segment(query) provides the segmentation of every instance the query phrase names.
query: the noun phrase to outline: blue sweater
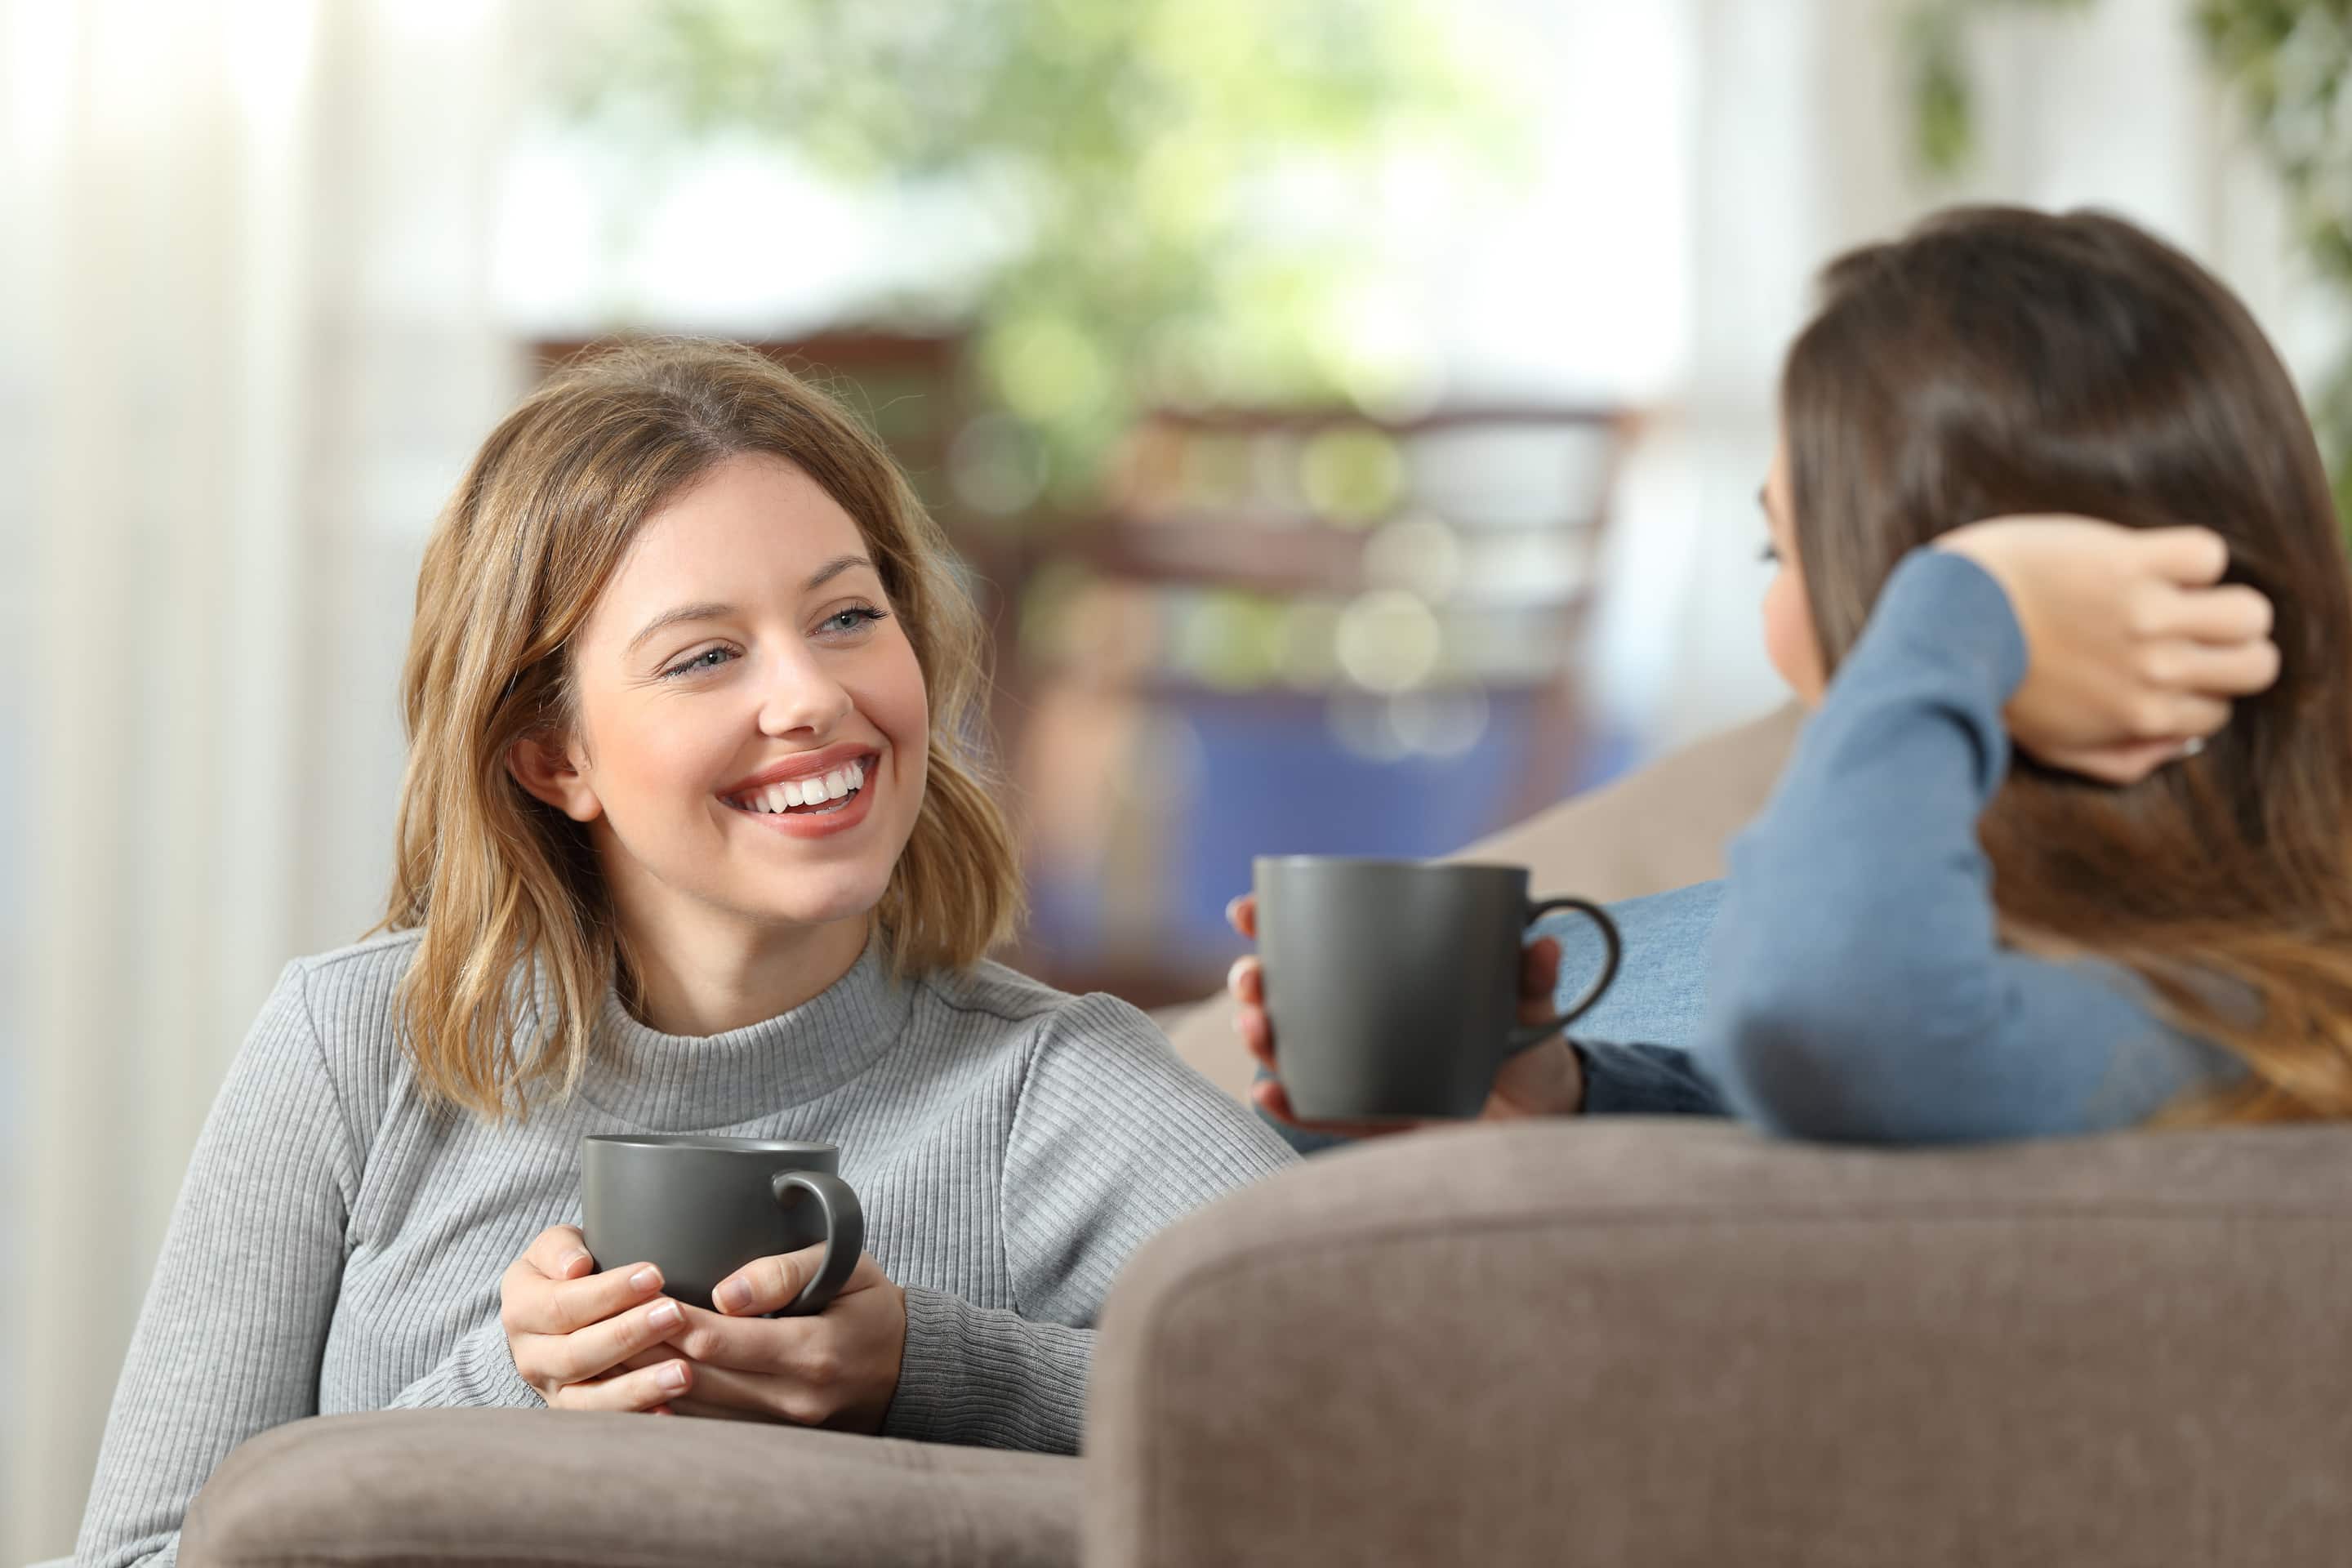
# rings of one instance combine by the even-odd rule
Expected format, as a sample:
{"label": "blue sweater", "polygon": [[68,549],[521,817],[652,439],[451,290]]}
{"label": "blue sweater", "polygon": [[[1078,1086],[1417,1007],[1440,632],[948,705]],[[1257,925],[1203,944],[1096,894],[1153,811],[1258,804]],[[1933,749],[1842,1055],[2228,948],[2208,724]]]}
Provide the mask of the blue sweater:
{"label": "blue sweater", "polygon": [[[2225,1081],[2241,1070],[2232,1056],[2166,1026],[2137,976],[2102,962],[2056,963],[2010,951],[1997,942],[1990,867],[1974,834],[1978,818],[2007,774],[2011,748],[2000,712],[2024,674],[2026,647],[2005,594],[1987,573],[1962,556],[1923,549],[1900,564],[1803,734],[1766,809],[1732,846],[1727,879],[1613,906],[1625,938],[1625,966],[1611,994],[1577,1026],[1590,1114],[1735,1114],[1786,1136],[1916,1143],[2080,1133],[2133,1126],[2189,1089]],[[1563,942],[1562,999],[1580,989],[1600,958],[1589,926],[1572,921],[1544,929]]]}

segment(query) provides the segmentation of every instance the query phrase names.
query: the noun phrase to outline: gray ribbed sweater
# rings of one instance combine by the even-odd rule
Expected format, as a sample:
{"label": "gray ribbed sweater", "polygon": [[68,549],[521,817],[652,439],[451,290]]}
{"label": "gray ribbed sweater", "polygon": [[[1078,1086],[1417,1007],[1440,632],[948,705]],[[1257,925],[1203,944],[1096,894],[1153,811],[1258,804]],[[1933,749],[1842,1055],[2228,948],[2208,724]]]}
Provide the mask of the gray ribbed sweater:
{"label": "gray ribbed sweater", "polygon": [[389,1007],[416,938],[399,933],[289,965],[236,1060],[201,1134],[121,1373],[76,1554],[85,1563],[171,1563],[184,1509],[221,1458],[254,1433],[310,1415],[442,1405],[541,1406],[512,1364],[499,1320],[500,1275],[543,1227],[580,1220],[577,1142],[584,1132],[664,1130],[835,1142],[866,1215],[866,1248],[907,1294],[908,1332],[901,1379],[885,1428],[893,1436],[1068,1452],[1076,1448],[1096,1315],[1118,1267],[1144,1238],[1205,1201],[1277,1170],[1297,1157],[1266,1126],[1181,1061],[1147,1018],[1115,998],[1068,996],[991,963],[893,984],[873,944],[845,976],[810,1003],[762,1024],[705,1038],[662,1036],[609,999],[581,1091],[504,1129],[425,1106],[394,1035]]}

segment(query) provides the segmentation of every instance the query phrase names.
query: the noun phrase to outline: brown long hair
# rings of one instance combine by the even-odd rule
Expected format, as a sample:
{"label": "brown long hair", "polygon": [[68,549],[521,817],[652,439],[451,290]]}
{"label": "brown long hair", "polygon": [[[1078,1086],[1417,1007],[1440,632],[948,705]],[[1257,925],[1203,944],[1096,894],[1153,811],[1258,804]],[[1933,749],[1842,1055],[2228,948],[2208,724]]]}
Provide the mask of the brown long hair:
{"label": "brown long hair", "polygon": [[2200,754],[2119,790],[2019,762],[1979,824],[2004,938],[2027,950],[2116,961],[2144,977],[2174,1022],[2235,1052],[2251,1069],[2241,1087],[2172,1107],[2167,1122],[2352,1117],[2352,573],[2310,424],[2287,374],[2247,310],[2217,279],[2177,250],[2113,216],[1971,206],[1936,215],[1896,241],[1852,251],[1825,269],[1822,308],[1789,353],[1780,391],[1797,542],[1825,666],[1832,668],[1854,642],[1885,581],[1905,552],[1945,531],[1996,513],[2072,510],[2140,527],[2201,522],[2228,540],[2231,580],[2251,584],[2272,598],[2284,672],[2273,689],[2242,701]]}
{"label": "brown long hair", "polygon": [[532,1090],[548,1080],[576,1083],[608,987],[632,994],[630,969],[589,844],[579,825],[526,794],[507,771],[507,753],[520,737],[572,722],[571,643],[646,520],[728,457],[766,453],[795,465],[824,489],[856,521],[923,671],[929,707],[928,780],[918,819],[877,911],[894,969],[917,972],[975,961],[1017,921],[1023,895],[1013,840],[976,749],[985,672],[981,626],[945,539],[880,443],[832,397],[751,349],[724,342],[649,340],[593,353],[553,374],[495,426],[459,482],[426,546],[402,692],[410,749],[396,828],[396,865],[383,929],[424,931],[396,1001],[406,1047],[427,1093],[493,1119],[527,1114]]}

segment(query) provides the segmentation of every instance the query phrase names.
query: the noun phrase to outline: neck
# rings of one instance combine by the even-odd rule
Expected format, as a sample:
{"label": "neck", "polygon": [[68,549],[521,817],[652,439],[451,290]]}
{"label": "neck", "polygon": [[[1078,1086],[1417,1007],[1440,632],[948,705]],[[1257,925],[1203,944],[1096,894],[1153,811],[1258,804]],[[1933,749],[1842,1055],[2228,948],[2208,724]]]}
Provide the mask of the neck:
{"label": "neck", "polygon": [[833,985],[854,966],[866,947],[871,927],[870,916],[863,914],[814,926],[749,927],[714,918],[667,921],[662,930],[649,931],[620,911],[638,991],[637,1013],[642,1022],[663,1034],[707,1037],[762,1022],[801,1006]]}

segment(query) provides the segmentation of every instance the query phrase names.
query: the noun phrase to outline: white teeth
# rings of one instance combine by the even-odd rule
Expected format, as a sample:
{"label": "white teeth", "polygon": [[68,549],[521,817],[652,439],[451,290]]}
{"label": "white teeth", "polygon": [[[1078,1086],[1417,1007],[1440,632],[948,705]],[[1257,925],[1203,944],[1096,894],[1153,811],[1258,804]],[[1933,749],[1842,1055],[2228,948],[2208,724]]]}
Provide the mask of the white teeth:
{"label": "white teeth", "polygon": [[746,810],[776,814],[800,805],[818,805],[840,799],[866,785],[872,759],[859,759],[824,774],[789,781],[749,791],[732,799]]}

